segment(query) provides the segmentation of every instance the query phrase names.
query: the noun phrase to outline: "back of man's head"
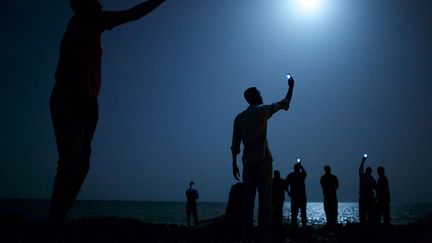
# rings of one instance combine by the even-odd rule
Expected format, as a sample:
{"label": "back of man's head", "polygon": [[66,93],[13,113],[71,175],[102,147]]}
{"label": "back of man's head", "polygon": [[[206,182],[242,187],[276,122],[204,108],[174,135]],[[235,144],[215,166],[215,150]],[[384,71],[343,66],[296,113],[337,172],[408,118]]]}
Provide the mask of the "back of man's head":
{"label": "back of man's head", "polygon": [[381,166],[377,168],[377,171],[378,175],[382,176],[383,175],[385,174],[385,170],[384,167]]}
{"label": "back of man's head", "polygon": [[276,178],[280,178],[280,171],[276,170],[274,172],[274,177]]}
{"label": "back of man's head", "polygon": [[324,169],[325,173],[330,174],[331,172],[331,167],[328,165],[324,166]]}
{"label": "back of man's head", "polygon": [[365,173],[370,175],[372,172],[372,168],[371,167],[367,167],[365,172],[367,172]]}
{"label": "back of man's head", "polygon": [[262,99],[260,93],[256,87],[250,87],[244,91],[244,97],[249,104],[252,105],[257,105],[262,104]]}

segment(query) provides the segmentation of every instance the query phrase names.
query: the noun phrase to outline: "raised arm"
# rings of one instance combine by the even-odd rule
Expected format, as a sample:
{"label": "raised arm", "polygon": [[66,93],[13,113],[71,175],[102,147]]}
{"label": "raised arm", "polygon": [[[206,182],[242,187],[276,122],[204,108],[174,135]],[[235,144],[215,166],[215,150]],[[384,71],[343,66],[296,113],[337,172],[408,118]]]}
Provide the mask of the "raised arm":
{"label": "raised arm", "polygon": [[295,82],[293,78],[291,76],[288,80],[288,85],[289,87],[286,95],[285,98],[287,100],[288,104],[289,105],[291,101],[293,93],[294,84]]}
{"label": "raised arm", "polygon": [[124,24],[128,22],[137,20],[151,12],[166,0],[148,0],[133,7],[127,10],[119,11],[103,11],[101,15],[101,21],[104,29],[111,29],[119,25]]}
{"label": "raised arm", "polygon": [[284,110],[288,110],[290,103],[292,98],[294,85],[295,81],[291,76],[288,80],[288,90],[286,95],[284,99],[285,100],[280,101],[279,104],[280,105],[281,105]]}
{"label": "raised arm", "polygon": [[364,174],[364,163],[366,159],[364,156],[362,159],[362,161],[359,168],[359,175],[362,176],[360,175]]}

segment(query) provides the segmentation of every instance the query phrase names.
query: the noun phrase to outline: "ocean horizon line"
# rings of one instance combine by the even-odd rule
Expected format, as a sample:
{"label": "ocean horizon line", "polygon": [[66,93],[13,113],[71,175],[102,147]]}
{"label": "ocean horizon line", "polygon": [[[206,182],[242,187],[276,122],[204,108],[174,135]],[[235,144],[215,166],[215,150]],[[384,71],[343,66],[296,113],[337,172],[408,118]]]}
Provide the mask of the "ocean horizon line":
{"label": "ocean horizon line", "polygon": [[[186,200],[146,200],[126,199],[78,199],[75,201],[87,201],[110,202],[141,202],[162,203],[179,203],[186,202]],[[396,205],[405,204],[432,204],[432,201],[392,201],[391,204],[398,204]],[[25,200],[44,201],[48,201],[51,199],[49,198],[16,198],[10,197],[12,198],[0,198],[0,200]],[[223,201],[217,200],[213,201],[205,200],[198,200],[198,203],[227,203],[227,201]],[[358,203],[358,201],[338,201],[338,203]],[[307,201],[307,203],[323,203],[323,201]],[[290,198],[286,198],[284,202],[290,202]]]}

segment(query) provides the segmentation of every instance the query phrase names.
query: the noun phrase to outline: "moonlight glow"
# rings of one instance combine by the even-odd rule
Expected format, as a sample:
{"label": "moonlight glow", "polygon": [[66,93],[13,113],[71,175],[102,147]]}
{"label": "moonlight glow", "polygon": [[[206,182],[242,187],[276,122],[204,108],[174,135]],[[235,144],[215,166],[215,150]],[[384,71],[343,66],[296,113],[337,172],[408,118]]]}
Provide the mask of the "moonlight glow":
{"label": "moonlight glow", "polygon": [[316,10],[319,6],[320,4],[320,0],[297,0],[298,6],[305,11],[312,11]]}

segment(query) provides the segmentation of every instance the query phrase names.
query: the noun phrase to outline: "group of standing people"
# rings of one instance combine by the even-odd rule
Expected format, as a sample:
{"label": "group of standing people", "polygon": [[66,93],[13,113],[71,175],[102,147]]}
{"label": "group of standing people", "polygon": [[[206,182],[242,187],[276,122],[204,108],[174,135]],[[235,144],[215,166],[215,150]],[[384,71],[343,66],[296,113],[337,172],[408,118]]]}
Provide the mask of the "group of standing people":
{"label": "group of standing people", "polygon": [[372,168],[368,167],[364,170],[364,164],[368,156],[365,154],[360,165],[359,170],[360,184],[359,211],[359,215],[360,223],[363,224],[373,225],[380,222],[383,218],[383,223],[387,225],[391,224],[390,217],[390,192],[389,187],[388,180],[385,174],[385,169],[381,166],[377,168],[378,177],[379,175],[377,182],[372,175]]}
{"label": "group of standing people", "polygon": [[[283,206],[285,199],[285,193],[286,191],[291,200],[291,224],[295,227],[297,227],[297,218],[299,211],[303,228],[307,225],[307,213],[306,215],[307,202],[305,182],[307,174],[303,166],[299,162],[294,165],[294,171],[287,176],[285,180],[280,177],[280,171],[274,170],[272,203],[273,209],[273,227],[278,228],[282,227],[283,211]],[[336,192],[339,186],[339,182],[336,176],[332,174],[330,166],[326,165],[324,168],[325,174],[321,177],[320,182],[322,188],[324,199],[324,209],[327,220],[327,225],[333,227],[337,225],[338,205],[337,196]]]}
{"label": "group of standing people", "polygon": [[[98,0],[70,0],[70,5],[74,12],[74,16],[70,20],[61,42],[59,59],[55,76],[56,82],[52,92],[50,106],[59,157],[57,171],[54,183],[48,220],[53,223],[63,223],[67,214],[80,190],[89,168],[92,141],[98,120],[98,99],[101,83],[101,61],[102,57],[101,34],[118,26],[139,19],[157,8],[165,0],[149,0],[124,11],[104,11]],[[276,206],[272,204],[272,163],[273,159],[267,141],[267,120],[280,110],[288,110],[293,93],[294,79],[288,75],[288,90],[283,100],[269,105],[263,105],[263,100],[257,87],[248,88],[244,93],[244,97],[249,104],[248,108],[235,117],[232,144],[232,167],[234,177],[239,181],[240,173],[237,163],[237,156],[242,142],[244,147],[242,159],[243,169],[242,237],[244,242],[252,242],[254,201],[257,189],[259,201],[258,224],[258,242],[269,242],[271,238],[272,208],[280,221],[280,203]],[[379,215],[383,215],[385,222],[390,222],[388,206],[390,199],[387,180],[382,167],[378,168],[379,178],[377,184],[371,176],[371,168],[363,172],[364,159],[360,168],[361,186],[360,195],[360,222],[373,219],[371,212],[376,208]],[[293,224],[296,225],[297,213],[301,211],[303,225],[306,225],[306,196],[304,182],[307,174],[301,164],[296,164],[294,170],[286,179],[287,191],[292,200]],[[330,166],[321,180],[323,188],[326,213],[330,222],[336,223],[337,211],[336,187],[330,173]],[[188,223],[191,215],[195,216],[193,221],[197,222],[196,207],[197,191],[193,189],[191,184],[186,194],[188,198]],[[275,197],[284,198],[283,194],[274,194]],[[373,190],[376,190],[376,205],[374,199]],[[277,185],[275,172],[275,187]]]}
{"label": "group of standing people", "polygon": [[[292,75],[287,75],[288,81],[288,90],[284,99],[270,105],[263,105],[261,94],[255,86],[245,90],[244,97],[249,105],[246,110],[237,115],[234,121],[231,151],[232,155],[232,172],[235,179],[239,181],[240,173],[237,163],[237,156],[240,152],[240,145],[243,144],[242,162],[243,166],[242,176],[243,182],[243,201],[241,229],[243,242],[251,242],[254,237],[260,242],[271,242],[272,226],[276,229],[282,225],[284,196],[285,190],[291,198],[291,218],[293,226],[297,226],[297,216],[300,210],[302,224],[305,228],[307,221],[306,213],[307,203],[305,181],[307,174],[299,160],[294,166],[294,171],[288,175],[285,181],[280,178],[280,172],[276,170],[272,180],[272,163],[273,159],[267,142],[267,121],[277,112],[283,109],[288,110],[293,93],[294,81]],[[377,223],[377,216],[371,216],[373,209],[377,209],[373,215],[383,215],[385,224],[390,224],[390,213],[389,209],[390,195],[387,179],[384,174],[384,167],[378,167],[379,180],[377,184],[371,175],[373,169],[369,168],[363,173],[363,167],[366,157],[364,157],[360,167],[360,197],[359,202],[360,222],[365,224],[365,216]],[[336,226],[338,213],[337,189],[339,188],[339,182],[336,176],[331,173],[331,168],[327,164],[324,168],[325,173],[321,178],[320,183],[323,191],[325,212],[328,226]],[[253,219],[255,195],[258,190],[258,225],[256,238],[253,233]],[[373,197],[375,189],[377,196]]]}

